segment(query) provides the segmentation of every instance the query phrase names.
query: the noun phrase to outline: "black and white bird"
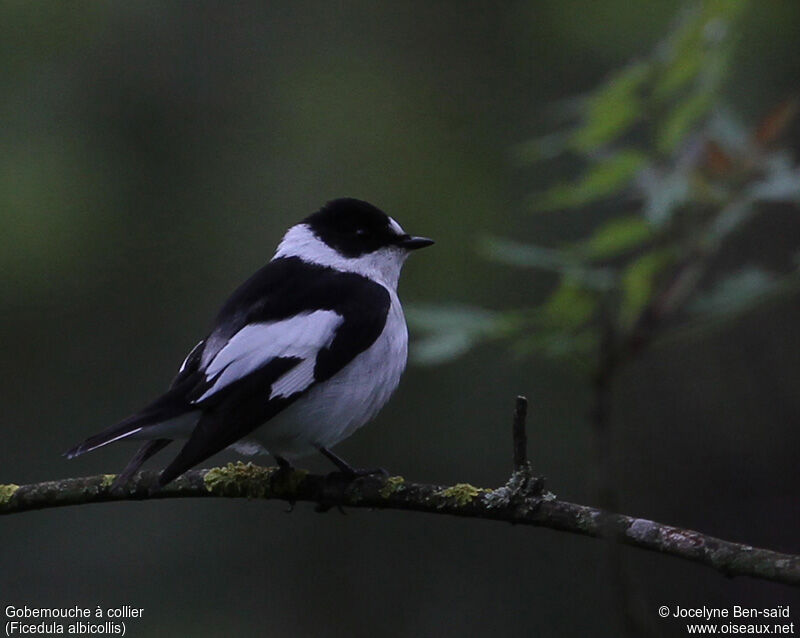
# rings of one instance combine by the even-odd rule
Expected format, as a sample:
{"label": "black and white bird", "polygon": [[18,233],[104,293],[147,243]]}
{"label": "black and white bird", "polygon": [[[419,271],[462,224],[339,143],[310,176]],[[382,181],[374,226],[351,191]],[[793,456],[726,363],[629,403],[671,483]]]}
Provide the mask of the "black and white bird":
{"label": "black and white bird", "polygon": [[271,453],[282,468],[291,468],[290,461],[319,450],[347,475],[360,473],[329,449],[371,420],[390,398],[407,363],[407,325],[397,293],[399,274],[409,252],[433,244],[430,239],[408,235],[396,221],[371,204],[355,199],[336,199],[285,232],[272,260],[239,287],[221,308],[211,332],[191,350],[167,392],[135,414],[93,436],[65,454],[69,459],[121,439],[147,440],[115,481],[122,486],[150,457],[176,439],[187,440],[176,457],[159,476],[161,486],[228,446],[246,454]]}

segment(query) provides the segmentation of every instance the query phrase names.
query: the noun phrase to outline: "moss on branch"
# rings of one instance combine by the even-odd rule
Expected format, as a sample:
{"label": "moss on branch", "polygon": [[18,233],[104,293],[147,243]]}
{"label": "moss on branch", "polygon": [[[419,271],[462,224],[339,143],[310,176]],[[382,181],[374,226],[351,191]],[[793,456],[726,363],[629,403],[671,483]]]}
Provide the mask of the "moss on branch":
{"label": "moss on branch", "polygon": [[0,515],[64,506],[117,501],[202,497],[207,498],[243,498],[315,503],[317,512],[344,507],[403,510],[489,520],[540,527],[607,540],[684,559],[709,566],[729,576],[745,576],[800,586],[800,557],[723,540],[702,533],[560,500],[544,488],[544,479],[534,475],[527,457],[525,423],[527,400],[518,396],[513,424],[514,470],[506,484],[495,489],[480,488],[467,483],[446,486],[411,482],[399,476],[346,478],[340,472],[327,476],[311,474],[304,470],[283,470],[238,462],[221,467],[188,471],[164,487],[158,487],[158,472],[141,472],[120,488],[112,488],[116,475],[107,474],[82,478],[72,478],[26,485],[0,484]]}
{"label": "moss on branch", "polygon": [[316,503],[321,511],[334,507],[404,510],[490,520],[541,527],[597,538],[608,535],[622,544],[681,558],[709,566],[729,576],[746,576],[798,586],[800,582],[800,557],[723,540],[695,531],[619,514],[607,513],[595,508],[563,501],[538,489],[527,492],[513,492],[506,486],[493,490],[462,483],[446,486],[411,482],[400,477],[362,477],[350,480],[311,474],[298,470],[289,473],[250,464],[238,463],[219,468],[190,471],[162,489],[158,489],[156,472],[141,472],[122,489],[111,490],[109,475],[66,479],[26,485],[0,485],[0,514],[11,514],[40,509],[115,501],[179,498],[244,498]]}

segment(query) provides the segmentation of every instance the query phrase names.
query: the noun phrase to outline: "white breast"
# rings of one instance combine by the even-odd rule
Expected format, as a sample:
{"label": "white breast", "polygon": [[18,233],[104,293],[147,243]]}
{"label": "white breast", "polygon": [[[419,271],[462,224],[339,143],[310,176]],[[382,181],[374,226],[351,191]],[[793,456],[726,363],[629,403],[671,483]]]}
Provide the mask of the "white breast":
{"label": "white breast", "polygon": [[329,379],[312,388],[307,394],[256,431],[251,436],[270,452],[290,459],[313,453],[319,446],[330,447],[341,441],[373,418],[387,402],[397,387],[406,364],[408,339],[407,328],[401,305],[396,293],[390,290],[391,303],[384,330],[371,347],[358,355],[339,372]]}

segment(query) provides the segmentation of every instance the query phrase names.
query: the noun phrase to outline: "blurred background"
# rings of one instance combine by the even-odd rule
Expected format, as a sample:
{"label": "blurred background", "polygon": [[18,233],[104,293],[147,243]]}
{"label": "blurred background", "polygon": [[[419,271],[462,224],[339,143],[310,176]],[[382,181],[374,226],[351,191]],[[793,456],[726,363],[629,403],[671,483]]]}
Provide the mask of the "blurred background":
{"label": "blurred background", "polygon": [[[510,420],[516,394],[531,400],[529,435],[534,466],[560,498],[592,505],[610,497],[620,511],[775,550],[799,553],[800,307],[794,277],[800,243],[796,165],[800,128],[788,114],[800,80],[800,2],[755,2],[737,16],[713,16],[700,25],[704,44],[686,61],[673,59],[668,45],[687,35],[675,21],[686,3],[571,0],[496,2],[373,2],[172,3],[4,3],[0,11],[0,405],[0,482],[22,483],[121,470],[136,446],[120,444],[69,462],[62,451],[138,408],[167,385],[186,353],[204,334],[224,296],[270,257],[284,229],[329,199],[346,195],[370,200],[398,219],[409,232],[434,237],[438,244],[408,261],[400,295],[414,311],[417,362],[408,370],[396,395],[375,422],[336,449],[354,465],[384,467],[411,480],[496,486],[506,482],[511,466]],[[601,542],[551,531],[398,512],[314,513],[311,506],[224,500],[102,504],[8,516],[0,522],[0,603],[36,606],[134,606],[146,609],[130,636],[406,636],[571,636],[682,635],[679,625],[656,618],[657,606],[792,606],[792,620],[800,623],[800,594],[787,586],[724,577],[701,566],[627,548],[614,557]],[[586,308],[587,292],[559,298],[580,345],[578,350],[525,341],[543,324],[525,309],[541,307],[575,274],[574,254],[540,252],[590,236],[621,208],[646,220],[611,238],[634,255],[589,254],[623,273],[618,325],[623,335],[638,335],[660,284],[698,256],[714,256],[699,284],[698,313],[731,301],[738,311],[700,326],[676,316],[677,329],[651,341],[612,376],[610,430],[599,443],[591,379],[602,293],[592,296],[588,320],[571,308]],[[607,110],[611,128],[565,142],[554,131],[587,131],[604,90],[630,86],[649,97],[686,82],[699,87],[712,76],[711,88],[673,120],[651,154],[637,111],[620,125],[628,94]],[[689,247],[696,226],[657,217],[659,212],[702,208],[705,221],[765,183],[773,204],[705,251]],[[641,276],[644,239],[673,251]],[[688,165],[681,197],[652,190]],[[580,175],[593,175],[578,201],[558,199]],[[649,88],[626,73],[637,60],[650,65]],[[749,130],[763,149],[736,143]],[[621,173],[592,174],[592,166],[616,166]],[[311,458],[308,469],[328,472],[324,459]],[[530,242],[523,247],[487,237]]]}

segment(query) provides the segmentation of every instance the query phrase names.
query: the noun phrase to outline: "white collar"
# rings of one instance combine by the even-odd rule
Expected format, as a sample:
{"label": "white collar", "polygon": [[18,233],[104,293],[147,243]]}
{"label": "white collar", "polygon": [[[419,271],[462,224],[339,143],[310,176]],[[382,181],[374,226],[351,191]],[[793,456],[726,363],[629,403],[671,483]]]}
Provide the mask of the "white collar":
{"label": "white collar", "polygon": [[392,291],[396,291],[401,269],[409,252],[401,247],[389,246],[358,257],[350,258],[343,255],[318,238],[306,223],[294,225],[287,231],[279,245],[273,259],[288,257],[297,257],[307,262],[329,267],[341,271],[359,274],[385,286]]}

